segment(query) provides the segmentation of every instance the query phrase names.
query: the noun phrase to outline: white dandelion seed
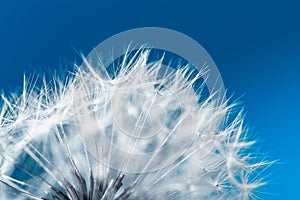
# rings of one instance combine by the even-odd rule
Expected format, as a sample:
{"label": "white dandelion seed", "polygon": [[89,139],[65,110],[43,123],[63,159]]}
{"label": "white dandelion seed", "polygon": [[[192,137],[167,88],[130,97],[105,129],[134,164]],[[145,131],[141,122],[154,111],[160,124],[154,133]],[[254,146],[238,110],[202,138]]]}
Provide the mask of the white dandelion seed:
{"label": "white dandelion seed", "polygon": [[[146,45],[141,45],[136,48],[128,48],[122,56],[117,59],[110,56],[107,60],[100,56],[93,60],[83,57],[83,65],[79,67],[62,82],[56,78],[50,84],[44,79],[41,88],[24,79],[24,87],[21,95],[13,94],[9,97],[2,96],[0,138],[0,165],[1,199],[95,200],[152,199],[256,199],[255,190],[264,184],[261,174],[263,168],[271,163],[258,160],[255,154],[248,151],[255,142],[247,140],[247,131],[243,124],[242,110],[235,115],[232,111],[235,105],[230,104],[220,94],[218,89],[205,95],[209,71],[207,67],[197,70],[187,63],[173,67],[166,66],[164,61],[167,56],[166,51],[157,59],[151,58],[154,49]],[[107,62],[112,64],[107,68]]]}

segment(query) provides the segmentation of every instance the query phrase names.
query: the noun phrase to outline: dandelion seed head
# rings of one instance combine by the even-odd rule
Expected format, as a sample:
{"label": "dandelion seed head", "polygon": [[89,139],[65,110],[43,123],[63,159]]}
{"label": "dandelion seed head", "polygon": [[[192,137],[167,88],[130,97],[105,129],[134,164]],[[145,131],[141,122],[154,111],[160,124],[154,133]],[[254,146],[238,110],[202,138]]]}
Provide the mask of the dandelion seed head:
{"label": "dandelion seed head", "polygon": [[44,78],[42,86],[33,86],[25,79],[22,95],[13,94],[9,97],[2,95],[0,138],[0,163],[1,199],[63,199],[67,200],[126,199],[256,199],[255,190],[264,184],[260,171],[269,162],[257,161],[255,154],[249,151],[254,142],[247,140],[248,130],[244,128],[242,111],[234,114],[232,110],[235,105],[231,104],[218,93],[211,90],[209,96],[203,94],[207,86],[207,75],[211,71],[204,66],[198,69],[187,63],[172,68],[164,63],[165,55],[155,60],[151,59],[152,48],[148,45],[142,45],[134,49],[127,48],[122,58],[110,68],[103,63],[112,62],[99,57],[94,60],[84,56],[82,66],[78,67],[63,82],[57,78],[50,84]]}

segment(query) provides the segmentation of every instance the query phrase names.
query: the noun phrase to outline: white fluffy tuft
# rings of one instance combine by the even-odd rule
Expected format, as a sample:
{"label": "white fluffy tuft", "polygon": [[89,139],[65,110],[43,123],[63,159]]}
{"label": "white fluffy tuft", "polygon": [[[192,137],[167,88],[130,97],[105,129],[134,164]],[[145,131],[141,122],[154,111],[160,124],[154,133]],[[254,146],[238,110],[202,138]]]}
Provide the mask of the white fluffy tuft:
{"label": "white fluffy tuft", "polygon": [[[200,102],[201,91],[195,92],[194,84],[206,72],[200,72],[194,77],[188,65],[177,70],[165,67],[160,61],[147,63],[149,52],[148,48],[142,48],[131,58],[125,58],[120,67],[113,75],[103,69],[96,69],[84,58],[84,67],[80,67],[63,82],[56,80],[51,84],[43,80],[43,86],[38,88],[25,81],[22,95],[3,96],[0,117],[0,163],[1,199],[68,199],[72,200],[95,199],[245,199],[256,199],[255,189],[263,185],[261,171],[270,163],[263,161],[259,161],[255,155],[248,150],[254,142],[246,139],[247,130],[243,126],[243,113],[232,114],[234,105],[216,98],[215,93]],[[204,84],[196,89],[201,90]]]}

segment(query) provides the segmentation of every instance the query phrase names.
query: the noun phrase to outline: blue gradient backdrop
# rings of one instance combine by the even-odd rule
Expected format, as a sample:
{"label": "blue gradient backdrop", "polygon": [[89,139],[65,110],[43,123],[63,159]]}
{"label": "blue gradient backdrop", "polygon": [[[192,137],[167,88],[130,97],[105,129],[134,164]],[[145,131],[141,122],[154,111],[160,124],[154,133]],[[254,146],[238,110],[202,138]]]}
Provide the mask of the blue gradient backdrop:
{"label": "blue gradient backdrop", "polygon": [[166,1],[162,0],[140,1],[124,1],[120,0],[106,1],[90,1],[52,0],[47,2],[36,0],[1,0],[0,7],[0,87],[7,93],[21,85],[24,72],[31,73],[51,69],[56,69],[68,62],[80,61],[77,51],[81,51],[86,55],[95,46],[110,36],[128,29],[146,26],[154,26],[170,28],[186,34],[198,41],[210,54],[221,72],[225,85],[229,90],[230,94],[235,92],[235,98],[244,95],[242,99],[247,113],[246,119],[261,142],[261,151],[267,153],[271,159],[280,159],[279,163],[272,168],[273,173],[268,176],[271,182],[265,189],[272,194],[262,194],[263,199],[300,199],[299,183],[300,179],[300,89],[300,5],[294,1],[277,1],[265,0],[239,1],[210,1],[206,3],[199,1]]}

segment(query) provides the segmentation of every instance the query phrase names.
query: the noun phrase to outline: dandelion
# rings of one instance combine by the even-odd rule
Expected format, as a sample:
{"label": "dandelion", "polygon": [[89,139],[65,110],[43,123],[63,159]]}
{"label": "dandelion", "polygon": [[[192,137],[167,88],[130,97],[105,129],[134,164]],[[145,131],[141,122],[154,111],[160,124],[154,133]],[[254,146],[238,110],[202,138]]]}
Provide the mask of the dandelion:
{"label": "dandelion", "polygon": [[261,174],[263,168],[270,164],[265,161],[258,161],[256,155],[249,150],[255,142],[247,140],[247,130],[243,124],[243,111],[236,111],[235,106],[214,93],[207,95],[205,77],[210,72],[205,68],[197,71],[188,63],[173,68],[165,65],[166,52],[157,59],[150,59],[154,50],[147,45],[143,45],[133,52],[129,47],[124,55],[109,67],[105,67],[103,59],[97,59],[97,66],[87,58],[83,57],[83,65],[77,68],[62,81],[56,78],[50,83],[44,78],[40,87],[25,79],[22,94],[13,94],[9,97],[2,95],[0,138],[0,164],[1,199],[93,200],[154,199],[256,199],[255,190],[264,184]]}

